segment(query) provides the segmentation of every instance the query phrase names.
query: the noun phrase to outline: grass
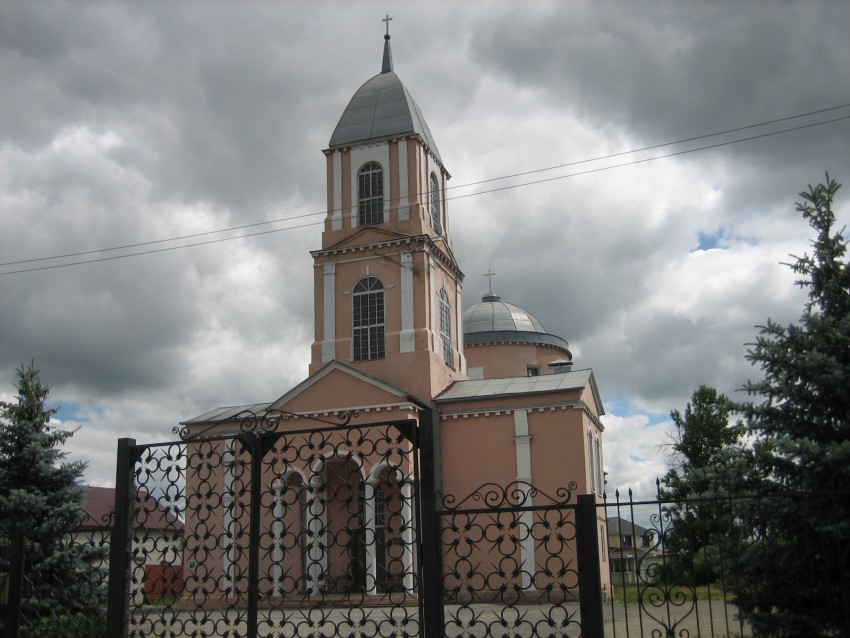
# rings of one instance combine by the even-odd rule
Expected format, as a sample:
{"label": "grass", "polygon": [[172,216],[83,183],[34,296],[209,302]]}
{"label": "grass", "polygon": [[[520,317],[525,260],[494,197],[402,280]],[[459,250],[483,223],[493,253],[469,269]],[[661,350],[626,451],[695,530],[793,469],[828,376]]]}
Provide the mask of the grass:
{"label": "grass", "polygon": [[718,600],[731,602],[733,596],[731,592],[724,591],[720,585],[703,585],[694,587],[682,585],[671,585],[662,583],[637,585],[624,585],[614,583],[614,601],[635,603],[639,602],[639,596],[643,595],[644,599],[650,595],[656,595],[671,599],[698,600]]}

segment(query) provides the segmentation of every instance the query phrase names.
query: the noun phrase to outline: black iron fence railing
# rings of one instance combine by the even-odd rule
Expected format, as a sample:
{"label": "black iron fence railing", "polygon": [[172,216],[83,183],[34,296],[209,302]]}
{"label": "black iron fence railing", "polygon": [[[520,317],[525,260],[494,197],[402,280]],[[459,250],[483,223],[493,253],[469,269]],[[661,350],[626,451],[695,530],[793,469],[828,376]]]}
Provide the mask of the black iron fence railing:
{"label": "black iron fence railing", "polygon": [[[27,568],[26,555],[35,548],[25,530],[0,542],[0,638],[198,637],[400,638],[583,637],[692,637],[750,636],[758,629],[741,612],[748,593],[739,579],[742,556],[772,551],[780,537],[761,514],[791,501],[801,512],[793,538],[804,539],[797,561],[771,566],[766,575],[783,583],[805,605],[849,626],[848,546],[831,546],[819,532],[819,521],[803,516],[811,499],[832,499],[839,508],[849,494],[711,495],[675,502],[661,498],[637,500],[631,492],[601,499],[575,493],[575,485],[544,487],[520,481],[507,485],[486,484],[459,496],[437,492],[428,413],[419,420],[340,427],[323,423],[312,429],[277,432],[261,426],[220,435],[210,431],[163,444],[139,445],[125,438],[120,444],[112,510],[95,518],[84,512],[59,522],[65,531],[51,553],[56,569]],[[815,569],[805,559],[813,553],[834,558],[829,569]]]}
{"label": "black iron fence railing", "polygon": [[[835,525],[846,528],[850,521],[834,516],[850,503],[850,492],[835,492],[767,494],[705,494],[678,501],[663,498],[660,486],[654,499],[636,500],[632,492],[616,493],[596,506],[607,514],[607,556],[613,588],[605,610],[605,636],[729,636],[776,635],[775,626],[786,626],[782,613],[818,618],[836,628],[834,635],[850,635],[850,598],[848,594],[850,566],[847,544],[838,542]],[[753,568],[772,585],[765,601],[756,599],[752,589]],[[807,505],[817,500],[821,518],[807,515]],[[790,516],[776,517],[776,510],[799,512]],[[790,539],[797,545],[789,547]]]}

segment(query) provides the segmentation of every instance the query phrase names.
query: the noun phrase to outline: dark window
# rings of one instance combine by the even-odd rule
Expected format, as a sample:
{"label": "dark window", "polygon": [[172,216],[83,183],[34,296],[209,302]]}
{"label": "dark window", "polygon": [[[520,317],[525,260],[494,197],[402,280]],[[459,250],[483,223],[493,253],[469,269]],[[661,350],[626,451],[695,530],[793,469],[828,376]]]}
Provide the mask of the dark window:
{"label": "dark window", "polygon": [[355,361],[379,359],[384,358],[385,354],[384,323],[384,288],[382,282],[374,277],[366,277],[356,284],[353,291],[353,357]]}
{"label": "dark window", "polygon": [[448,296],[444,288],[440,289],[440,331],[441,335],[444,359],[445,363],[450,367],[454,368],[452,339],[451,332],[451,319],[450,306]]}
{"label": "dark window", "polygon": [[432,221],[432,225],[436,232],[441,235],[442,234],[440,208],[440,201],[439,182],[436,174],[432,172],[430,178],[430,204]]}
{"label": "dark window", "polygon": [[359,203],[358,216],[358,226],[363,226],[383,223],[384,219],[383,212],[384,207],[383,192],[383,170],[381,166],[373,161],[362,167],[358,174],[358,199]]}

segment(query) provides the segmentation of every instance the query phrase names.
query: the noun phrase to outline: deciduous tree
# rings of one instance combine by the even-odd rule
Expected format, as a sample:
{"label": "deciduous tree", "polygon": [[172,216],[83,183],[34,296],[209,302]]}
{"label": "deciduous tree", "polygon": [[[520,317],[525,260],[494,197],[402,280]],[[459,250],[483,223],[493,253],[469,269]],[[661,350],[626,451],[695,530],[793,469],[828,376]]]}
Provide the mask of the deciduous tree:
{"label": "deciduous tree", "polygon": [[670,469],[661,481],[660,496],[665,500],[673,501],[666,509],[665,531],[663,540],[666,556],[663,576],[665,580],[691,584],[702,584],[715,581],[721,574],[719,541],[728,535],[729,517],[725,490],[720,489],[717,479],[719,467],[725,463],[730,449],[738,444],[743,432],[743,423],[732,421],[733,404],[726,396],[709,387],[701,386],[693,394],[683,414],[674,409],[670,415],[675,427],[670,446]]}

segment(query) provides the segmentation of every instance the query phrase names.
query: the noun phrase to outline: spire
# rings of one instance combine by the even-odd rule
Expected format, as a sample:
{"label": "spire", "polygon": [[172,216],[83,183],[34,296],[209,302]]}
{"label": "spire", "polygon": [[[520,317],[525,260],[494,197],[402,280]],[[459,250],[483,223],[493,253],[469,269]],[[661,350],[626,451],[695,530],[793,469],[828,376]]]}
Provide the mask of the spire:
{"label": "spire", "polygon": [[387,14],[385,18],[381,20],[386,23],[385,43],[383,55],[382,67],[381,74],[393,72],[392,56],[391,51],[389,29],[389,21],[393,19]]}

